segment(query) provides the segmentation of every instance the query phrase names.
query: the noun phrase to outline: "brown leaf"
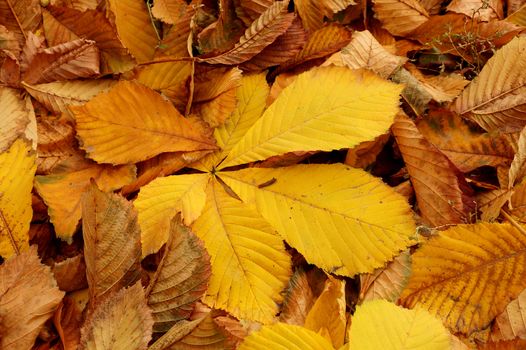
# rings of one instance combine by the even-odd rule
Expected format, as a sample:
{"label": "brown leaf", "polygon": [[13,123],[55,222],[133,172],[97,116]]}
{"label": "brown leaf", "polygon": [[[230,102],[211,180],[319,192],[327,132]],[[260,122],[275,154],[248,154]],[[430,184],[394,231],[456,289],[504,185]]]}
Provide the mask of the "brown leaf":
{"label": "brown leaf", "polygon": [[5,87],[0,87],[0,104],[2,107],[0,111],[0,123],[1,127],[0,132],[0,152],[6,151],[17,138],[23,134],[30,121],[29,114],[25,101],[22,98],[17,90]]}
{"label": "brown leaf", "polygon": [[96,44],[100,51],[101,59],[101,74],[114,73],[121,73],[130,70],[135,64],[134,60],[118,38],[117,33],[103,13],[92,10],[81,11],[64,7],[58,7],[50,6],[48,8],[54,19],[81,38],[88,39],[96,42]]}
{"label": "brown leaf", "polygon": [[0,327],[2,334],[0,341],[0,349],[30,349],[43,325],[53,314],[65,294],[58,289],[49,267],[41,264],[38,256],[36,246],[31,246],[29,250],[4,262],[0,267]]}
{"label": "brown leaf", "polygon": [[317,30],[323,26],[323,22],[324,16],[330,18],[337,12],[344,10],[347,7],[352,4],[357,4],[352,0],[296,0],[294,3],[297,10],[302,20],[304,27],[311,32]]}
{"label": "brown leaf", "polygon": [[307,276],[303,270],[300,269],[295,271],[289,282],[287,293],[284,300],[282,311],[280,315],[280,321],[285,323],[303,326],[305,322],[307,315],[314,304],[315,298],[308,281]]}
{"label": "brown leaf", "polygon": [[246,30],[244,34],[233,48],[217,56],[198,59],[199,61],[214,64],[227,64],[232,65],[241,63],[250,59],[259,53],[274,41],[290,27],[294,18],[294,14],[287,14],[288,0],[277,2],[270,7]]}
{"label": "brown leaf", "polygon": [[0,82],[1,82],[8,86],[17,88],[20,80],[20,64],[14,53],[10,51],[6,50],[0,50]]}
{"label": "brown leaf", "polygon": [[38,134],[37,157],[37,174],[50,174],[54,169],[61,162],[79,153],[76,148],[75,131],[72,125],[55,119],[47,118],[39,118],[37,125]]}
{"label": "brown leaf", "polygon": [[376,17],[381,21],[384,28],[388,30],[392,34],[398,36],[406,36],[428,20],[429,16],[427,12],[420,2],[416,0],[373,0],[374,5],[373,8]]}
{"label": "brown leaf", "polygon": [[515,338],[526,339],[526,311],[524,307],[526,300],[526,293],[524,290],[517,298],[509,303],[504,311],[497,316],[491,328],[491,337],[492,341],[511,340]]}
{"label": "brown leaf", "polygon": [[272,0],[235,0],[236,7],[235,8],[237,17],[241,19],[246,26],[248,26],[254,21],[266,10],[275,2]]}
{"label": "brown leaf", "polygon": [[176,57],[189,57],[190,55],[188,43],[191,32],[191,21],[195,14],[198,7],[191,4],[186,6],[184,12],[179,15],[164,35],[160,45],[157,50],[157,53],[161,55],[172,55]]}
{"label": "brown leaf", "polygon": [[186,2],[183,0],[157,0],[154,4],[152,11],[152,15],[166,23],[173,24],[178,20],[182,13],[184,13],[187,6]]}
{"label": "brown leaf", "polygon": [[181,218],[178,214],[171,222],[169,239],[166,245],[164,256],[146,291],[149,306],[152,311],[154,322],[154,332],[165,332],[179,321],[189,318],[194,308],[196,301],[200,299],[208,287],[211,271],[210,258],[203,244],[195,234],[182,224]]}
{"label": "brown leaf", "polygon": [[425,220],[434,226],[448,225],[454,223],[468,222],[474,205],[471,195],[472,191],[459,171],[447,157],[434,146],[426,140],[416,127],[413,121],[400,112],[395,119],[392,130],[401,152],[412,182],[421,214]]}
{"label": "brown leaf", "polygon": [[501,209],[505,203],[509,201],[512,194],[511,190],[503,189],[495,189],[487,192],[478,193],[476,196],[477,208],[481,213],[480,218],[483,221],[487,221],[492,222],[498,218],[500,214]]}
{"label": "brown leaf", "polygon": [[50,0],[50,4],[54,6],[64,6],[81,11],[92,10],[96,9],[100,1],[96,0]]}
{"label": "brown leaf", "polygon": [[82,39],[78,39],[73,41],[55,46],[50,48],[39,50],[31,61],[31,64],[23,74],[24,81],[30,84],[43,83],[59,80],[69,80],[77,78],[85,78],[99,74],[99,51],[94,41]]}
{"label": "brown leaf", "polygon": [[17,39],[21,47],[24,43],[26,38],[26,31],[35,31],[39,26],[41,18],[40,0],[20,0],[16,1],[10,0],[0,0],[0,25],[4,26],[16,35]]}
{"label": "brown leaf", "polygon": [[146,350],[152,334],[152,329],[153,321],[150,311],[147,306],[143,290],[139,282],[129,288],[121,290],[107,299],[101,305],[97,307],[91,316],[86,321],[81,330],[81,342],[78,350],[98,350],[123,349]]}
{"label": "brown leaf", "polygon": [[46,10],[43,9],[42,12],[44,33],[45,33],[46,40],[49,46],[54,46],[71,41],[76,40],[81,38],[74,33],[74,32],[61,23]]}
{"label": "brown leaf", "polygon": [[80,342],[80,329],[82,316],[81,312],[75,303],[74,300],[66,296],[57,309],[54,316],[53,321],[59,335],[64,350],[76,350],[78,345]]}
{"label": "brown leaf", "polygon": [[179,321],[173,326],[150,346],[149,346],[148,350],[162,350],[169,349],[172,344],[180,340],[191,332],[202,322],[203,318],[198,318],[190,321],[186,320]]}
{"label": "brown leaf", "polygon": [[90,293],[90,302],[93,306],[116,291],[132,285],[140,279],[140,263],[141,257],[140,230],[137,220],[137,212],[133,205],[121,196],[114,194],[104,193],[92,182],[82,196],[81,202],[82,210],[82,223],[87,277]]}
{"label": "brown leaf", "polygon": [[56,263],[53,265],[52,270],[55,278],[60,289],[67,292],[83,289],[88,287],[86,276],[86,266],[83,255],[80,254]]}
{"label": "brown leaf", "polygon": [[452,12],[461,13],[473,18],[479,21],[489,21],[503,18],[503,3],[499,0],[454,0],[447,6],[447,10]]}
{"label": "brown leaf", "polygon": [[232,317],[224,316],[219,316],[215,318],[214,317],[214,321],[219,328],[220,328],[227,338],[227,342],[230,344],[234,344],[236,348],[244,339],[248,334],[248,330],[242,325],[240,321]]}
{"label": "brown leaf", "polygon": [[378,155],[383,149],[385,145],[389,139],[389,133],[387,133],[377,137],[371,141],[365,141],[354,147],[348,150],[345,160],[345,164],[358,168],[366,168],[371,165],[376,161]]}

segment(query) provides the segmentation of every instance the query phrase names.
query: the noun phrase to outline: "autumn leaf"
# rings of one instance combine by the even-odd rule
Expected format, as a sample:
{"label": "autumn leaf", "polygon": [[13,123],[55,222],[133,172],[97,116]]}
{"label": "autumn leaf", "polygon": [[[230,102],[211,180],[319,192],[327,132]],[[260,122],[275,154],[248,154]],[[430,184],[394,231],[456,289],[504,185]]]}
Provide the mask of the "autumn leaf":
{"label": "autumn leaf", "polygon": [[304,325],[306,318],[316,299],[310,286],[305,271],[301,270],[296,270],[289,280],[289,285],[287,289],[287,293],[284,300],[282,311],[280,315],[280,321],[288,324],[292,324],[301,326]]}
{"label": "autumn leaf", "polygon": [[[85,105],[70,107],[77,123],[77,132],[81,141],[81,148],[85,149],[91,158],[102,163],[123,164],[141,161],[152,157],[163,152],[190,151],[215,149],[214,141],[210,137],[206,126],[195,120],[183,118],[175,108],[161,96],[145,86],[133,82],[121,81],[108,92],[99,94]],[[107,132],[100,133],[101,126]],[[130,142],[136,145],[130,148]]]}
{"label": "autumn leaf", "polygon": [[31,349],[36,338],[47,320],[51,318],[65,293],[60,291],[57,286],[49,267],[40,263],[36,247],[32,246],[29,250],[6,261],[0,266],[0,326],[2,330],[2,336],[0,343],[1,349]]}
{"label": "autumn leaf", "polygon": [[0,154],[0,255],[5,258],[9,258],[14,255],[17,255],[28,248],[28,237],[29,225],[32,217],[31,198],[31,189],[36,168],[35,161],[35,154],[26,140],[20,138],[13,142],[8,150]]}
{"label": "autumn leaf", "polygon": [[246,337],[244,342],[239,346],[238,350],[267,349],[279,347],[292,350],[330,350],[334,349],[329,341],[324,338],[320,335],[303,327],[294,325],[289,325],[282,323],[278,323],[270,326],[264,326],[258,331],[253,333]]}
{"label": "autumn leaf", "polygon": [[[325,67],[312,70],[301,75],[281,93],[274,103],[266,110],[262,116],[233,148],[221,165],[221,168],[265,159],[272,156],[294,151],[329,150],[350,147],[383,133],[392,122],[396,109],[400,88],[364,71],[357,72],[341,67]],[[345,92],[349,90],[357,91],[351,96]],[[283,114],[290,115],[287,119],[282,119]],[[349,109],[355,113],[349,114]],[[309,103],[315,99],[316,103]]]}
{"label": "autumn leaf", "polygon": [[383,27],[393,35],[405,36],[413,31],[428,20],[429,15],[418,0],[373,0],[375,16],[381,21]]}
{"label": "autumn leaf", "polygon": [[25,101],[21,97],[16,90],[9,88],[3,86],[0,90],[0,102],[3,107],[0,116],[0,121],[2,125],[2,128],[0,132],[0,152],[6,151],[17,138],[24,133],[26,126],[30,123],[29,114]]}

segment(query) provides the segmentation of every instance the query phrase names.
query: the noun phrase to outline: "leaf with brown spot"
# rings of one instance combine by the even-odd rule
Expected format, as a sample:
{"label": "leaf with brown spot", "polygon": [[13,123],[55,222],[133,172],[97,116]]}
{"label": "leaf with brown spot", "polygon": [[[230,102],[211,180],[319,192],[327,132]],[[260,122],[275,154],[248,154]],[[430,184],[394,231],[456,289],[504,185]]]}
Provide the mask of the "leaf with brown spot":
{"label": "leaf with brown spot", "polygon": [[315,300],[314,294],[309,284],[307,276],[304,270],[296,270],[290,279],[279,320],[282,322],[302,326],[305,322],[307,315],[314,304]]}

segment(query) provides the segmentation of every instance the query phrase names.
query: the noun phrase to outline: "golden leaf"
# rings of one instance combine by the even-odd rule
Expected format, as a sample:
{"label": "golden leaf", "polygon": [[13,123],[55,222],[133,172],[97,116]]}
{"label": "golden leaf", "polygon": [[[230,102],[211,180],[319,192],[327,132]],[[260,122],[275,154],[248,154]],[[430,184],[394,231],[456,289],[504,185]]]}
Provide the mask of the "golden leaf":
{"label": "golden leaf", "polygon": [[157,18],[161,20],[166,23],[173,24],[177,22],[181,15],[185,12],[187,5],[184,0],[159,0],[154,3],[152,10],[152,14]]}
{"label": "golden leaf", "polygon": [[496,317],[491,329],[491,337],[492,341],[509,340],[516,338],[526,339],[526,311],[523,306],[526,301],[526,292],[522,291],[515,300],[511,301],[506,307],[504,311]]}
{"label": "golden leaf", "polygon": [[489,21],[501,19],[503,18],[503,5],[501,1],[495,0],[489,0],[485,1],[481,0],[452,0],[447,7],[447,11],[450,11],[464,14],[477,20],[478,21]]}
{"label": "golden leaf", "polygon": [[193,119],[185,119],[171,104],[154,91],[138,83],[127,81],[120,81],[109,92],[100,94],[82,106],[69,107],[75,117],[77,125],[77,133],[81,141],[81,147],[87,151],[89,157],[100,163],[122,164],[138,162],[152,157],[163,152],[189,151],[215,149],[216,147],[206,126]]}
{"label": "golden leaf", "polygon": [[264,326],[258,331],[252,333],[246,337],[243,343],[239,346],[238,350],[254,350],[277,349],[279,348],[291,350],[333,350],[331,343],[320,335],[303,327],[281,323],[268,326]]}
{"label": "golden leaf", "polygon": [[526,257],[526,236],[522,231],[509,224],[485,223],[481,222],[473,225],[460,225],[441,232],[431,239],[412,255],[413,262],[410,280],[401,297],[402,304],[409,307],[422,307],[441,318],[445,325],[454,331],[469,334],[474,331],[487,327],[494,317],[503,311],[509,301],[517,297],[526,286],[525,272],[522,267]]}
{"label": "golden leaf", "polygon": [[375,13],[375,17],[381,21],[383,27],[393,35],[402,36],[406,36],[412,32],[422,24],[428,20],[429,16],[426,10],[418,0],[373,0],[373,9]]}
{"label": "golden leaf", "polygon": [[29,237],[28,235],[30,222],[32,217],[31,196],[31,191],[33,184],[33,180],[36,168],[35,161],[35,155],[30,146],[24,139],[18,138],[5,153],[0,153],[0,255],[6,259],[27,249]]}

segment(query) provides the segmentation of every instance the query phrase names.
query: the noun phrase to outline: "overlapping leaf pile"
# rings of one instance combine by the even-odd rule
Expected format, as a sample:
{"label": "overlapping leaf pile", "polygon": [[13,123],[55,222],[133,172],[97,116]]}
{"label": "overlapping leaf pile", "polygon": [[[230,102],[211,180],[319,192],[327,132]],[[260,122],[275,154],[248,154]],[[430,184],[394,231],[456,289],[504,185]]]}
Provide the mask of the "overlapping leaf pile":
{"label": "overlapping leaf pile", "polygon": [[526,24],[526,10],[521,1],[314,0],[50,0],[0,0],[0,257],[0,349],[407,349],[518,349],[525,346],[526,229],[526,38],[521,34]]}

